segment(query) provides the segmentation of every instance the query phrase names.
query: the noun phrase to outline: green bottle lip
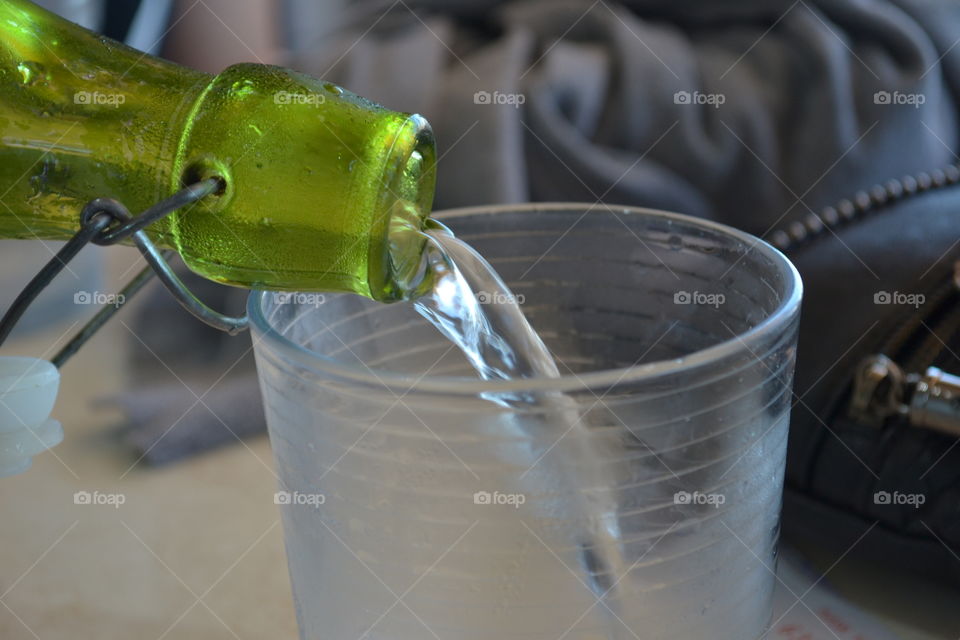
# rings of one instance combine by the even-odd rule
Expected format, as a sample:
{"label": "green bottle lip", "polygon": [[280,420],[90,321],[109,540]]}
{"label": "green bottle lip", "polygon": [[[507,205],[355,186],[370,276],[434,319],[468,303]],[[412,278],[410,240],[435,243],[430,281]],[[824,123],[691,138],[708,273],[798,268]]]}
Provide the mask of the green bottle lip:
{"label": "green bottle lip", "polygon": [[[425,118],[417,114],[410,114],[399,128],[390,151],[384,177],[385,186],[377,203],[377,219],[383,220],[383,226],[371,235],[368,274],[372,298],[384,301],[398,300],[403,297],[409,283],[419,269],[420,256],[426,239],[412,240],[422,228],[431,210],[435,188],[435,164],[436,160],[435,141],[432,128]],[[403,247],[403,254],[392,251],[392,247]]]}

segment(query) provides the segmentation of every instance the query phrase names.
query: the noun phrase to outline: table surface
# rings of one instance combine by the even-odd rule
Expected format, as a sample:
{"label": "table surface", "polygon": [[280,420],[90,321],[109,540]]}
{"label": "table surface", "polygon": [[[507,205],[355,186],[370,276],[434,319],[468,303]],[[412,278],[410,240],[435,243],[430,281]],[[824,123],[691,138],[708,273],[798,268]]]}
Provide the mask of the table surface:
{"label": "table surface", "polygon": [[[60,395],[53,415],[65,425],[66,440],[50,452],[40,455],[28,473],[0,480],[0,541],[0,638],[7,640],[52,640],[82,638],[104,640],[297,638],[278,510],[273,500],[276,482],[268,439],[259,438],[163,469],[152,469],[135,461],[114,436],[123,419],[116,410],[96,406],[91,399],[124,388],[126,332],[119,323],[117,331],[103,331],[64,367]],[[831,571],[828,579],[849,598],[881,615],[906,640],[935,640],[960,637],[960,616],[956,592],[841,560]],[[4,355],[50,355],[65,338],[65,326],[4,346]],[[122,506],[73,504],[75,491],[124,495]],[[828,567],[837,560],[807,549],[819,566]],[[112,323],[130,319],[125,310]]]}

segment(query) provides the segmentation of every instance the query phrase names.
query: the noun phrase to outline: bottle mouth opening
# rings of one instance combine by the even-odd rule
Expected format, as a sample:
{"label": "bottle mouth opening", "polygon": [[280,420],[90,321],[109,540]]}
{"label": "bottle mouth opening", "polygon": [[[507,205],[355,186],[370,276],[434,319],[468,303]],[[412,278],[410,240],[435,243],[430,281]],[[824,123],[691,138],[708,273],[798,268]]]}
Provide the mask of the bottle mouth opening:
{"label": "bottle mouth opening", "polygon": [[[435,144],[432,128],[422,116],[411,114],[404,126],[406,130],[398,143],[399,159],[391,181],[386,190],[383,210],[388,214],[385,263],[387,280],[383,293],[385,299],[402,299],[410,296],[421,278],[423,248],[427,238],[423,233],[424,225],[431,211],[435,188]],[[411,139],[411,143],[405,145],[403,139]]]}
{"label": "bottle mouth opening", "polygon": [[412,203],[423,219],[429,215],[433,201],[435,186],[435,164],[436,160],[435,141],[431,126],[422,116],[415,114],[409,117],[406,124],[410,127],[413,138],[413,145],[403,158],[393,181],[393,191],[399,199]]}

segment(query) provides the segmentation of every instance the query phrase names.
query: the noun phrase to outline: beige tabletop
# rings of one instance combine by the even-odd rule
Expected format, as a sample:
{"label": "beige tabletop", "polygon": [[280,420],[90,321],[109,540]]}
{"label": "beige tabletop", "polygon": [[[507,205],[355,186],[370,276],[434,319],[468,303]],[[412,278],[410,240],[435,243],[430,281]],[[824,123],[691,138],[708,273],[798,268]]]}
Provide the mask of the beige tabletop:
{"label": "beige tabletop", "polygon": [[[0,640],[115,640],[297,638],[278,510],[272,501],[276,482],[267,438],[258,438],[160,470],[141,465],[114,435],[123,422],[118,412],[93,406],[91,399],[125,387],[124,353],[130,343],[123,322],[130,314],[124,311],[63,369],[61,392],[53,415],[64,424],[66,440],[50,452],[39,455],[29,473],[0,480]],[[833,567],[828,577],[847,597],[887,618],[905,640],[935,640],[960,637],[960,615],[956,592],[844,561]],[[3,347],[5,355],[52,355],[70,323]],[[78,505],[73,502],[77,491],[123,496],[123,505]],[[816,563],[827,568],[837,559],[815,556]]]}
{"label": "beige tabletop", "polygon": [[[297,638],[277,505],[272,502],[276,485],[269,442],[263,437],[160,470],[138,463],[130,451],[122,448],[114,434],[123,422],[117,411],[94,407],[92,399],[124,388],[124,353],[131,340],[120,321],[130,322],[126,309],[63,368],[60,394],[53,415],[64,425],[65,441],[37,458],[30,472],[0,480],[0,640],[113,640]],[[4,355],[52,356],[70,323],[4,346]],[[123,505],[78,505],[73,502],[77,491],[123,495]]]}

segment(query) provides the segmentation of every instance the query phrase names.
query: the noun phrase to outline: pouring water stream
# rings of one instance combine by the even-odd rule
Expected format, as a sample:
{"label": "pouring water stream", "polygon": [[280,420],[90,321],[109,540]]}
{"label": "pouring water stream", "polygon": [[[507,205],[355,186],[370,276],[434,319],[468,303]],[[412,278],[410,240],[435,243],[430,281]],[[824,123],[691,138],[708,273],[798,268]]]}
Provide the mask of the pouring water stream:
{"label": "pouring water stream", "polygon": [[[489,263],[470,246],[457,238],[439,223],[431,222],[432,228],[427,231],[424,271],[432,278],[432,288],[425,294],[413,300],[415,309],[460,349],[483,379],[558,378],[560,374],[555,359],[525,317],[514,295]],[[620,638],[623,625],[612,618],[619,618],[616,589],[629,570],[624,557],[614,499],[609,492],[613,481],[603,476],[602,465],[590,463],[599,456],[572,401],[560,392],[486,394],[486,399],[506,407],[540,407],[537,411],[505,415],[504,428],[522,432],[549,428],[555,441],[564,437],[577,444],[573,448],[556,447],[548,451],[530,450],[529,466],[543,466],[552,485],[574,499],[564,506],[570,519],[589,522],[587,530],[579,531],[571,542],[579,550],[577,559],[582,580],[591,590],[611,619],[609,638]]]}

